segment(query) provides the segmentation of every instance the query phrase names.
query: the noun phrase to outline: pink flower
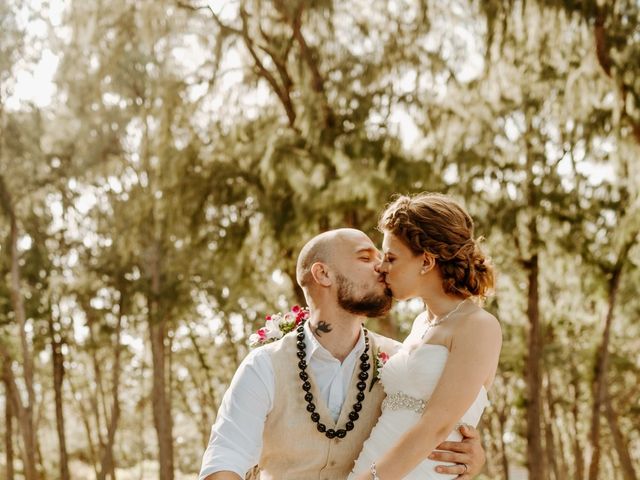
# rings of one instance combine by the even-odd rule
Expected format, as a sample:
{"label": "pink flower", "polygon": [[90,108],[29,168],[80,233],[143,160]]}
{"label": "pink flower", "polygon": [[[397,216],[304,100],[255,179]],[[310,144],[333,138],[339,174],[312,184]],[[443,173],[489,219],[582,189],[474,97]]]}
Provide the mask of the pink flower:
{"label": "pink flower", "polygon": [[295,324],[298,325],[308,318],[309,314],[307,310],[301,308],[297,305],[296,305],[292,308],[292,312],[296,315]]}
{"label": "pink flower", "polygon": [[266,319],[267,321],[272,319],[272,316],[270,315],[266,315],[265,317],[265,321]]}
{"label": "pink flower", "polygon": [[388,360],[389,359],[389,355],[385,352],[382,352],[382,351],[378,353],[378,357],[382,364],[384,365]]}
{"label": "pink flower", "polygon": [[267,337],[267,333],[265,328],[264,327],[257,330],[258,338],[259,336],[260,341],[264,341]]}

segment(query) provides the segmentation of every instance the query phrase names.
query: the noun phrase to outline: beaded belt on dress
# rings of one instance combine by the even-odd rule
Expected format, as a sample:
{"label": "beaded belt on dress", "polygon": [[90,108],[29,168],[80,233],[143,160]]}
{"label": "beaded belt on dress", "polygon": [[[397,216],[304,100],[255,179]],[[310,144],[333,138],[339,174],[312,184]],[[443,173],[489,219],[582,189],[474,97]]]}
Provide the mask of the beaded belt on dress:
{"label": "beaded belt on dress", "polygon": [[424,400],[409,396],[402,392],[395,392],[385,398],[382,404],[382,409],[398,410],[403,409],[410,410],[420,414],[423,412],[427,402]]}

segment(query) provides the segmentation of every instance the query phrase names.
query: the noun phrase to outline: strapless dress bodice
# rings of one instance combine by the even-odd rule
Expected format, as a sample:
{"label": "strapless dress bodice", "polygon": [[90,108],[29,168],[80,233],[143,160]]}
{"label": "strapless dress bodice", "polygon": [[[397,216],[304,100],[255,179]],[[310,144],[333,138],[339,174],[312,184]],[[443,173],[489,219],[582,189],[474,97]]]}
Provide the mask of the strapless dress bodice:
{"label": "strapless dress bodice", "polygon": [[[422,344],[412,349],[405,345],[387,361],[380,373],[380,380],[387,396],[382,413],[354,466],[354,472],[360,473],[368,470],[371,463],[383,456],[385,452],[395,444],[405,432],[415,425],[441,378],[449,353],[447,346],[432,344]],[[419,464],[409,475],[405,476],[405,480],[441,480],[454,479],[457,475],[445,475],[435,472],[435,466],[445,464],[427,459]],[[474,401],[459,421],[476,427],[484,410],[489,404],[487,392],[483,385]],[[456,428],[446,440],[458,441],[463,438]],[[356,477],[352,472],[348,479]]]}

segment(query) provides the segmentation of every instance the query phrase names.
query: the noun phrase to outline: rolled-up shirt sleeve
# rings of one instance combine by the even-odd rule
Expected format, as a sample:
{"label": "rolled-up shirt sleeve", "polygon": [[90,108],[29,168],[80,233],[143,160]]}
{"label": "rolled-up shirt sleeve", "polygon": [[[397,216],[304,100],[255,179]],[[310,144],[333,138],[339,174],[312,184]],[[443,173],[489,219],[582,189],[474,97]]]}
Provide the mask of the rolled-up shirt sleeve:
{"label": "rolled-up shirt sleeve", "polygon": [[222,400],[215,423],[212,428],[209,442],[204,455],[199,476],[200,480],[216,472],[229,471],[237,473],[241,478],[245,478],[246,473],[258,463],[262,448],[262,439],[265,420],[272,407],[275,385],[273,369],[270,357],[264,349],[258,348],[250,353],[239,366]]}

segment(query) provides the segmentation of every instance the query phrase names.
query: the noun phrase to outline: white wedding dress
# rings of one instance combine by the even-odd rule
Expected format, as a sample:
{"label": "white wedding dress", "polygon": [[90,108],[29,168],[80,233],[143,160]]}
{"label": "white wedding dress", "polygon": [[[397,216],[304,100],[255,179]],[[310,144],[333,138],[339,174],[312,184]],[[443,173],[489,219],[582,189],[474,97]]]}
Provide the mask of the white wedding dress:
{"label": "white wedding dress", "polygon": [[[364,444],[362,450],[348,479],[353,480],[358,473],[369,472],[371,463],[380,459],[399,439],[406,431],[415,425],[421,415],[421,411],[433,392],[442,374],[449,352],[445,346],[432,344],[423,344],[411,350],[405,345],[389,359],[381,370],[380,380],[387,396],[382,413],[369,438]],[[435,472],[436,465],[451,465],[441,462],[437,462],[427,459],[421,463],[403,479],[408,480],[441,480],[454,479],[458,475],[446,475]],[[482,387],[475,400],[459,422],[477,426],[484,409],[489,403],[486,390]],[[448,437],[448,441],[460,441],[463,436],[455,429]]]}

